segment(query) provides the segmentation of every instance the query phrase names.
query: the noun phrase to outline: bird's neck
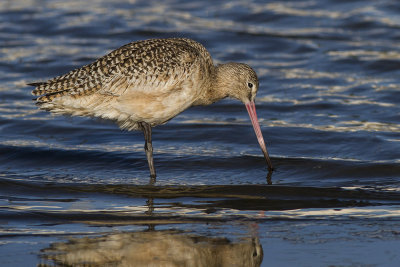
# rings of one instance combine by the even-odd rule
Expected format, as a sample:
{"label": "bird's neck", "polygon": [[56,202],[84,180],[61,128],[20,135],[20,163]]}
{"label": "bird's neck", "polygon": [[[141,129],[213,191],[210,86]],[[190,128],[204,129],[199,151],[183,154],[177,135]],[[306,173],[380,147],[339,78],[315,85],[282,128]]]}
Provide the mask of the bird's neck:
{"label": "bird's neck", "polygon": [[224,66],[225,64],[220,65],[216,66],[210,75],[210,79],[208,79],[208,83],[204,84],[202,91],[200,95],[192,105],[209,105],[229,96],[229,90],[231,86],[230,81],[225,77],[226,75]]}

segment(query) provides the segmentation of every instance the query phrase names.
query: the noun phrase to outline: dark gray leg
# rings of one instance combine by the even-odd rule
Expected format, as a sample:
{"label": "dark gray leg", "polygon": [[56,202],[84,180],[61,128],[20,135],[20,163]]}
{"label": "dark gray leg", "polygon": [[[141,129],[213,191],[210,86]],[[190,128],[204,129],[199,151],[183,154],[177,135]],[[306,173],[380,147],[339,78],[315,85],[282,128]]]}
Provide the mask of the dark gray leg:
{"label": "dark gray leg", "polygon": [[140,122],[140,125],[143,131],[145,140],[145,146],[144,146],[147,158],[150,171],[150,176],[151,178],[155,178],[156,177],[155,166],[154,168],[153,157],[152,137],[152,132],[151,127],[148,123],[144,122]]}

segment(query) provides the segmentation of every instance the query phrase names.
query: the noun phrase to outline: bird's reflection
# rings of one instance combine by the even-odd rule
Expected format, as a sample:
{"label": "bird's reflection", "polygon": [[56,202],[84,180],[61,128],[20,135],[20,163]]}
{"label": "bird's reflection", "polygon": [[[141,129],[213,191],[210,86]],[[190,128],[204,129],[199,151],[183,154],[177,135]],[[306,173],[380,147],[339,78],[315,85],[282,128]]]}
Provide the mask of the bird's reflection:
{"label": "bird's reflection", "polygon": [[[147,202],[146,200],[146,204],[148,208],[148,210],[144,213],[147,215],[151,216],[153,215],[154,207],[154,198],[148,198]],[[151,231],[155,230],[155,224],[150,223],[149,225],[148,223],[148,230]]]}
{"label": "bird's reflection", "polygon": [[89,237],[72,239],[67,242],[52,244],[50,248],[43,250],[42,257],[57,266],[177,266],[196,266],[200,267],[241,266],[260,266],[263,256],[263,251],[258,238],[251,238],[234,242],[231,241],[226,238],[214,237],[209,237],[191,234],[185,234],[174,231],[147,231],[143,232],[116,233],[90,238]]}
{"label": "bird's reflection", "polygon": [[[148,224],[148,229],[140,232],[111,233],[96,237],[73,238],[65,242],[53,243],[49,248],[42,250],[42,258],[52,263],[48,264],[41,264],[40,266],[159,266],[197,266],[201,267],[240,266],[260,266],[263,258],[263,250],[258,238],[253,234],[246,238],[233,241],[223,237],[213,237],[194,234],[176,230],[172,231],[168,230],[155,230],[156,224]],[[154,216],[154,198],[149,198],[146,202],[148,208],[145,214],[149,216]]]}
{"label": "bird's reflection", "polygon": [[156,181],[156,177],[152,176],[150,176],[149,181],[149,185],[153,186],[154,184],[155,186]]}

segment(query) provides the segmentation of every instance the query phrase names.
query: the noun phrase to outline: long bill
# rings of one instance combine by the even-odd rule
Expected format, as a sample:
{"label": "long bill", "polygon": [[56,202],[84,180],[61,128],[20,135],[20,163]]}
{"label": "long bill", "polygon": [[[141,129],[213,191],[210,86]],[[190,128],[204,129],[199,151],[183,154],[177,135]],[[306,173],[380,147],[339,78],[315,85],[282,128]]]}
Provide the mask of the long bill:
{"label": "long bill", "polygon": [[273,168],[267,149],[264,140],[257,117],[255,105],[254,101],[251,101],[245,104],[245,105],[252,123],[254,130],[258,140],[260,146],[266,160],[268,166],[268,170],[272,172]]}

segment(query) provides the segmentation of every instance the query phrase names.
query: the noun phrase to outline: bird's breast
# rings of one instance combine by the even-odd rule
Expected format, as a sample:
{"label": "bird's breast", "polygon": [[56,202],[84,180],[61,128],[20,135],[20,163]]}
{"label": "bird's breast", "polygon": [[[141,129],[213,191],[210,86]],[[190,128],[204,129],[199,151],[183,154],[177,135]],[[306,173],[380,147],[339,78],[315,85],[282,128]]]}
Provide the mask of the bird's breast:
{"label": "bird's breast", "polygon": [[192,105],[192,104],[197,97],[199,93],[197,90],[193,90],[193,88],[185,88],[185,86],[177,86],[166,92],[159,91],[157,92],[149,92],[137,90],[133,90],[119,97],[115,103],[114,108],[127,115],[131,121],[137,121],[135,122],[143,121],[148,123],[153,126],[161,124],[171,119]]}

